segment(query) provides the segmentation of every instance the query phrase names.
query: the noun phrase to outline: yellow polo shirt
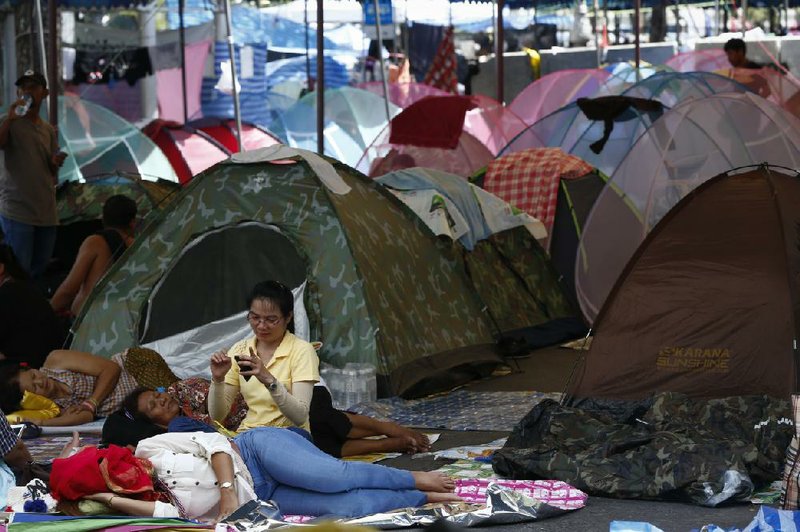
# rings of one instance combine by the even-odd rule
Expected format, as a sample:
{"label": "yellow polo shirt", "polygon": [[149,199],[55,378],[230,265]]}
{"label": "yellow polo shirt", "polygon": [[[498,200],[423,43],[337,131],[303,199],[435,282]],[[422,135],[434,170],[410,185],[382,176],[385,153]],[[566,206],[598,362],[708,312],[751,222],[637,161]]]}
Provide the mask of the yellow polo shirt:
{"label": "yellow polo shirt", "polygon": [[[319,359],[312,345],[287,331],[281,343],[270,360],[265,365],[267,370],[286,387],[291,394],[293,382],[309,381],[318,382],[320,378],[319,373]],[[249,408],[247,415],[238,428],[240,432],[257,427],[267,426],[288,427],[295,426],[280,410],[264,384],[252,377],[248,382],[240,375],[238,365],[234,359],[231,368],[225,377],[225,383],[238,387]],[[249,356],[249,349],[256,351],[256,337],[252,336],[235,344],[228,351],[229,357],[242,356]],[[307,420],[302,428],[309,430],[309,425]]]}

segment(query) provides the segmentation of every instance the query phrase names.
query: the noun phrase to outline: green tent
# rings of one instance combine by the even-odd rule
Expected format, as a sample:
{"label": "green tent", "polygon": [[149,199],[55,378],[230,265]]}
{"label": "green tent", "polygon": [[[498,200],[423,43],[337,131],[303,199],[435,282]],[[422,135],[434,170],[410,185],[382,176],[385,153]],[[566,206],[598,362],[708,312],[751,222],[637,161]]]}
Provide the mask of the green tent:
{"label": "green tent", "polygon": [[446,388],[490,371],[499,362],[492,325],[468,279],[456,243],[436,238],[412,212],[381,186],[348,167],[303,150],[277,146],[234,155],[197,176],[142,233],[96,288],[74,325],[72,348],[108,356],[134,345],[154,345],[180,376],[208,372],[208,359],[219,342],[239,339],[221,330],[233,323],[242,335],[248,332],[244,315],[246,293],[258,281],[275,278],[300,292],[310,340],[322,340],[321,360],[340,367],[349,362],[370,362],[378,368],[380,393],[416,396]]}

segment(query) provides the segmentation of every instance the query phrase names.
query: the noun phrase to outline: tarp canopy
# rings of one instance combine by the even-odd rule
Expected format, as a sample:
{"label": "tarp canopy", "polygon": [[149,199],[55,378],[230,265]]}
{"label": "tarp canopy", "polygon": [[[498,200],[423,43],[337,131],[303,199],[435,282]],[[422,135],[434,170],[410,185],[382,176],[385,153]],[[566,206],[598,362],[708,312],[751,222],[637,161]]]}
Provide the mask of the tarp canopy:
{"label": "tarp canopy", "polygon": [[157,119],[149,123],[142,131],[156,143],[167,157],[181,184],[186,184],[196,175],[214,164],[227,158],[231,154],[224,146],[205,133],[189,126]]}
{"label": "tarp canopy", "polygon": [[800,120],[769,102],[749,92],[745,93],[713,95],[700,100],[688,100],[664,114],[637,142],[612,177],[611,181],[598,198],[584,228],[576,264],[576,287],[582,311],[589,322],[593,321],[625,266],[646,236],[677,202],[711,177],[732,168],[767,162],[792,168],[800,168]]}
{"label": "tarp canopy", "polygon": [[145,179],[154,180],[161,179],[178,182],[178,178],[164,153],[145,135],[135,126],[109,110],[73,95],[58,96],[58,128],[60,148],[69,154],[59,173],[59,182],[84,180],[93,176],[119,172],[137,174]]}
{"label": "tarp canopy", "polygon": [[[695,397],[766,395],[787,400],[798,390],[798,369],[794,345],[800,331],[800,298],[797,283],[800,278],[800,208],[800,178],[795,171],[765,165],[757,168],[733,170],[710,179],[676,204],[672,211],[658,222],[630,260],[615,285],[594,324],[594,338],[581,372],[568,391],[571,396],[616,399],[642,399],[658,392],[671,391]],[[705,173],[699,180],[709,179]]]}
{"label": "tarp canopy", "polygon": [[[375,139],[388,123],[385,100],[371,92],[350,87],[345,87],[338,89],[325,91],[325,154],[334,157],[351,166],[355,166],[365,150]],[[272,124],[277,136],[287,139],[288,145],[311,150],[316,148],[316,116],[317,112],[316,93],[309,93],[294,104],[277,120]],[[393,118],[401,109],[389,102],[389,113]]]}
{"label": "tarp canopy", "polygon": [[[382,187],[344,165],[306,151],[278,146],[237,154],[199,175],[138,237],[123,259],[115,264],[88,299],[75,323],[72,348],[108,356],[131,346],[150,342],[243,313],[247,291],[258,281],[275,278],[293,288],[308,280],[302,301],[309,321],[310,339],[322,341],[321,360],[340,367],[349,361],[375,364],[386,393],[425,394],[483,374],[497,365],[492,326],[451,247],[432,235],[415,216]],[[207,375],[209,345],[190,344],[181,357],[164,351],[163,356],[182,377],[199,364]],[[508,256],[522,256],[521,241],[505,241]],[[297,159],[294,164],[285,164],[288,158]]]}
{"label": "tarp canopy", "polygon": [[569,69],[553,72],[545,75],[530,84],[517,95],[509,105],[509,109],[522,119],[528,125],[532,125],[540,119],[573,102],[582,97],[593,97],[612,74],[604,69]]}

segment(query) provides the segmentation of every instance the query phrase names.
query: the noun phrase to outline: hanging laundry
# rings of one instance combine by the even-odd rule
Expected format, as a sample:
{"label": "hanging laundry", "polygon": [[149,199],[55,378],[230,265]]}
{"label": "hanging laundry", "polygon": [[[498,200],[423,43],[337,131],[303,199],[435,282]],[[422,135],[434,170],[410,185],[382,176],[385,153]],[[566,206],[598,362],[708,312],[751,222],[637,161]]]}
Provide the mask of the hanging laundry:
{"label": "hanging laundry", "polygon": [[423,82],[436,88],[455,94],[457,94],[458,81],[456,72],[457,62],[454,45],[453,28],[451,25],[446,30],[432,63],[429,68]]}
{"label": "hanging laundry", "polygon": [[117,51],[102,51],[78,50],[75,58],[73,82],[77,84],[85,83],[98,84],[124,80],[130,85],[134,84],[140,79],[153,74],[153,70],[149,53],[147,48],[136,48]]}

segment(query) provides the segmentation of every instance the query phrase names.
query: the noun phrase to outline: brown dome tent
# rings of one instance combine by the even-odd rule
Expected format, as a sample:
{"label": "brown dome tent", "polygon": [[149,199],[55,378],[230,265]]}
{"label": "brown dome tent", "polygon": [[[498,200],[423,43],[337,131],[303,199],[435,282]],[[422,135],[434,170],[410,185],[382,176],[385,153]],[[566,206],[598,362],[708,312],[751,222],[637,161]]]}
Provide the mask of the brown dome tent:
{"label": "brown dome tent", "polygon": [[800,325],[800,245],[800,178],[796,171],[765,165],[726,172],[704,183],[676,204],[644,240],[617,281],[596,320],[594,340],[576,380],[570,386],[569,395],[575,398],[642,399],[659,392],[678,392],[697,398],[754,395],[766,395],[786,399],[797,389],[796,340]]}

